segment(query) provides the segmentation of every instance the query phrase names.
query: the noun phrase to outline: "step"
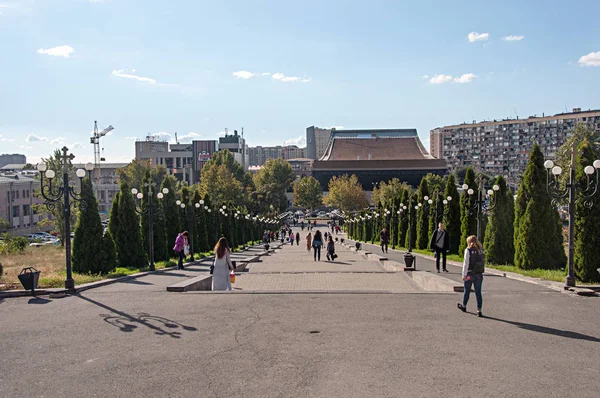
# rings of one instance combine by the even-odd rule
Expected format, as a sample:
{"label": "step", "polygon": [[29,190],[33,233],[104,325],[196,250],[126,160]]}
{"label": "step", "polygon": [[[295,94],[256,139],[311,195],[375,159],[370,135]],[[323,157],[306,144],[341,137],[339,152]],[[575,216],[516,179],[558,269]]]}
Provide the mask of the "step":
{"label": "step", "polygon": [[173,285],[167,287],[167,291],[172,292],[202,291],[208,291],[212,290],[212,282],[213,276],[209,274],[186,279]]}

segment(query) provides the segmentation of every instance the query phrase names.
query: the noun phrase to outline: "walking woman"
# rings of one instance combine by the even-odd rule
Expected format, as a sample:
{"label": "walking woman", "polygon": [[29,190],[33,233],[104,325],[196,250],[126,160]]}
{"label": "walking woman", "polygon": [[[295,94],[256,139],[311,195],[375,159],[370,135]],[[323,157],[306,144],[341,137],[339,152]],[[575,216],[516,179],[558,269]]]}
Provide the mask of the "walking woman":
{"label": "walking woman", "polygon": [[309,251],[311,250],[312,240],[312,236],[310,232],[309,232],[306,237],[306,245],[307,251]]}
{"label": "walking woman", "polygon": [[321,249],[323,245],[323,240],[321,232],[318,229],[315,233],[312,245],[314,253],[314,260],[316,261],[320,261]]}
{"label": "walking woman", "polygon": [[299,247],[300,236],[299,232],[297,232],[295,238],[296,236],[296,243]]}
{"label": "walking woman", "polygon": [[384,227],[380,233],[380,243],[382,252],[387,253],[388,251],[388,246],[390,238],[389,235],[387,228]]}
{"label": "walking woman", "polygon": [[184,270],[183,262],[185,255],[185,246],[187,246],[189,241],[189,235],[188,231],[184,231],[179,233],[176,239],[173,249],[178,255],[178,269]]}
{"label": "walking woman", "polygon": [[482,318],[482,287],[485,258],[483,248],[476,236],[472,235],[467,238],[467,247],[464,253],[464,259],[462,271],[462,275],[464,283],[464,287],[463,304],[458,303],[458,307],[461,311],[466,312],[466,308],[470,296],[471,286],[474,285],[477,304],[477,316]]}
{"label": "walking woman", "polygon": [[231,290],[230,274],[234,269],[229,250],[226,238],[221,237],[216,245],[214,249],[215,256],[214,265],[212,285],[212,290]]}
{"label": "walking woman", "polygon": [[332,236],[330,234],[328,239],[327,248],[327,260],[332,261],[334,260],[336,256],[335,253],[335,248]]}

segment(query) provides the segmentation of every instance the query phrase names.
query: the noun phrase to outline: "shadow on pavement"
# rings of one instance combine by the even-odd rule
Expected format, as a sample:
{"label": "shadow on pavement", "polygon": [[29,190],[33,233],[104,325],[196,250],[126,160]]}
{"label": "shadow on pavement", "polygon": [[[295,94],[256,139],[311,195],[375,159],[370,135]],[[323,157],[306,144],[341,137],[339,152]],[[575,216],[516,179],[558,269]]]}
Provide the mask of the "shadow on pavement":
{"label": "shadow on pavement", "polygon": [[570,338],[574,339],[591,341],[593,342],[600,343],[600,338],[579,333],[565,330],[551,328],[543,326],[519,322],[500,319],[488,316],[484,316],[484,318],[513,325],[517,326],[520,328],[541,333],[549,334],[557,336]]}
{"label": "shadow on pavement", "polygon": [[153,284],[148,282],[142,281],[135,279],[130,279],[128,280],[120,281],[120,283],[132,284],[143,285],[153,285]]}
{"label": "shadow on pavement", "polygon": [[[111,325],[116,327],[123,332],[131,332],[138,328],[137,323],[154,331],[156,335],[167,336],[174,338],[181,338],[182,333],[179,331],[173,331],[167,330],[180,328],[186,331],[197,331],[197,327],[187,326],[175,321],[165,318],[151,315],[147,313],[139,313],[135,316],[123,312],[85,296],[78,294],[74,294],[73,296],[89,302],[97,306],[118,315],[106,314],[100,314],[104,321]],[[152,322],[160,323],[160,327],[152,323]]]}
{"label": "shadow on pavement", "polygon": [[46,304],[51,302],[53,300],[49,300],[41,297],[36,297],[29,299],[28,304]]}

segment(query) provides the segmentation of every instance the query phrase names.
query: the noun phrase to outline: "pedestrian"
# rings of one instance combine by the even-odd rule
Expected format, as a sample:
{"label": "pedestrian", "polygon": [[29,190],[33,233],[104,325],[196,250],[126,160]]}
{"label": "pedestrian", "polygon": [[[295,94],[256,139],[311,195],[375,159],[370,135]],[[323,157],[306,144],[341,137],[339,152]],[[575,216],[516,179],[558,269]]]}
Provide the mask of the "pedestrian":
{"label": "pedestrian", "polygon": [[335,222],[332,222],[331,227],[331,233],[333,234],[335,226]]}
{"label": "pedestrian", "polygon": [[303,222],[302,220],[301,226],[302,232],[304,230],[305,226],[304,220]]}
{"label": "pedestrian", "polygon": [[178,269],[184,270],[183,261],[186,255],[186,247],[190,248],[188,245],[189,239],[189,235],[188,231],[184,231],[179,233],[176,239],[173,249],[178,255]]}
{"label": "pedestrian", "polygon": [[321,232],[317,230],[314,235],[313,241],[312,245],[314,253],[314,260],[317,261],[317,257],[320,262],[321,248],[323,245],[323,240]]}
{"label": "pedestrian", "polygon": [[213,265],[212,291],[221,290],[232,290],[230,278],[230,274],[234,271],[234,269],[227,241],[225,237],[221,237],[214,248],[215,257]]}
{"label": "pedestrian", "polygon": [[340,229],[338,225],[335,226],[335,230],[336,236],[338,234]]}
{"label": "pedestrian", "polygon": [[389,234],[387,228],[384,227],[380,233],[380,243],[382,252],[387,253],[388,251],[388,246],[390,238],[389,239]]}
{"label": "pedestrian", "polygon": [[317,222],[315,219],[313,222],[313,226],[316,227],[317,223]]}
{"label": "pedestrian", "polygon": [[483,274],[485,270],[485,255],[481,244],[475,235],[472,235],[467,238],[467,247],[464,253],[464,258],[462,270],[462,276],[464,283],[464,288],[463,301],[462,305],[458,302],[458,307],[461,311],[466,312],[467,304],[470,296],[471,286],[474,285],[477,307],[477,316],[482,318],[482,290]]}
{"label": "pedestrian", "polygon": [[449,238],[449,234],[444,230],[444,225],[441,221],[438,225],[438,229],[433,232],[430,242],[430,249],[435,251],[436,263],[436,268],[438,273],[440,273],[440,254],[443,258],[442,265],[443,272],[448,272],[446,265],[446,260],[447,252],[450,248]]}
{"label": "pedestrian", "polygon": [[306,243],[307,251],[309,251],[311,250],[312,240],[312,236],[310,232],[309,232],[306,237]]}
{"label": "pedestrian", "polygon": [[332,236],[330,234],[329,237],[327,245],[327,258],[329,261],[333,261],[337,255],[335,255],[335,248]]}
{"label": "pedestrian", "polygon": [[296,234],[296,244],[299,245],[300,237],[300,235],[298,231]]}
{"label": "pedestrian", "polygon": [[327,241],[328,237],[328,232],[326,232],[325,231],[324,236],[325,241]]}
{"label": "pedestrian", "polygon": [[290,232],[289,239],[290,245],[293,246],[294,242],[294,235],[291,233]]}

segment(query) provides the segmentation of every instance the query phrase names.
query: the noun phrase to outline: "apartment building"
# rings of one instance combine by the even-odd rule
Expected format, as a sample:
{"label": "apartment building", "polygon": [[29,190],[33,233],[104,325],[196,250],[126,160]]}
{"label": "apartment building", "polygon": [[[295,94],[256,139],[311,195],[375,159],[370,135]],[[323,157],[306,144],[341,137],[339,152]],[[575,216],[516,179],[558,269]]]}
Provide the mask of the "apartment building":
{"label": "apartment building", "polygon": [[260,146],[254,147],[250,147],[248,151],[249,153],[249,162],[250,166],[261,166],[265,164],[267,160],[280,158],[288,160],[291,159],[306,158],[306,148],[301,148],[295,145],[290,145],[286,146],[282,146],[264,147]]}
{"label": "apartment building", "polygon": [[1,168],[7,165],[22,165],[26,164],[26,156],[22,154],[1,154],[0,157],[0,168]]}
{"label": "apartment building", "polygon": [[324,155],[327,148],[330,140],[332,136],[332,132],[336,130],[333,128],[329,129],[312,126],[306,129],[306,140],[307,144],[306,151],[306,157],[311,159],[318,160]]}
{"label": "apartment building", "polygon": [[582,111],[576,107],[573,112],[557,114],[552,116],[531,116],[526,119],[510,119],[476,122],[469,124],[452,125],[436,128],[430,131],[430,152],[432,156],[441,159],[445,159],[450,172],[470,165],[477,171],[481,171],[493,175],[503,175],[513,187],[518,186],[520,178],[526,167],[530,151],[535,143],[539,144],[545,157],[551,159],[555,157],[557,151],[571,134],[572,130],[577,124],[581,123],[588,127],[600,131],[600,110]]}
{"label": "apartment building", "polygon": [[21,235],[38,231],[37,224],[42,217],[34,211],[34,204],[42,204],[43,200],[34,196],[34,191],[40,187],[40,181],[20,173],[12,175],[4,175],[0,176],[0,216],[8,221],[13,228],[10,232],[15,235]]}
{"label": "apartment building", "polygon": [[250,165],[249,154],[249,149],[243,136],[243,128],[240,136],[236,129],[232,135],[226,132],[225,136],[219,138],[218,149],[221,150],[226,149],[233,154],[235,160],[242,165],[244,170],[247,171]]}

